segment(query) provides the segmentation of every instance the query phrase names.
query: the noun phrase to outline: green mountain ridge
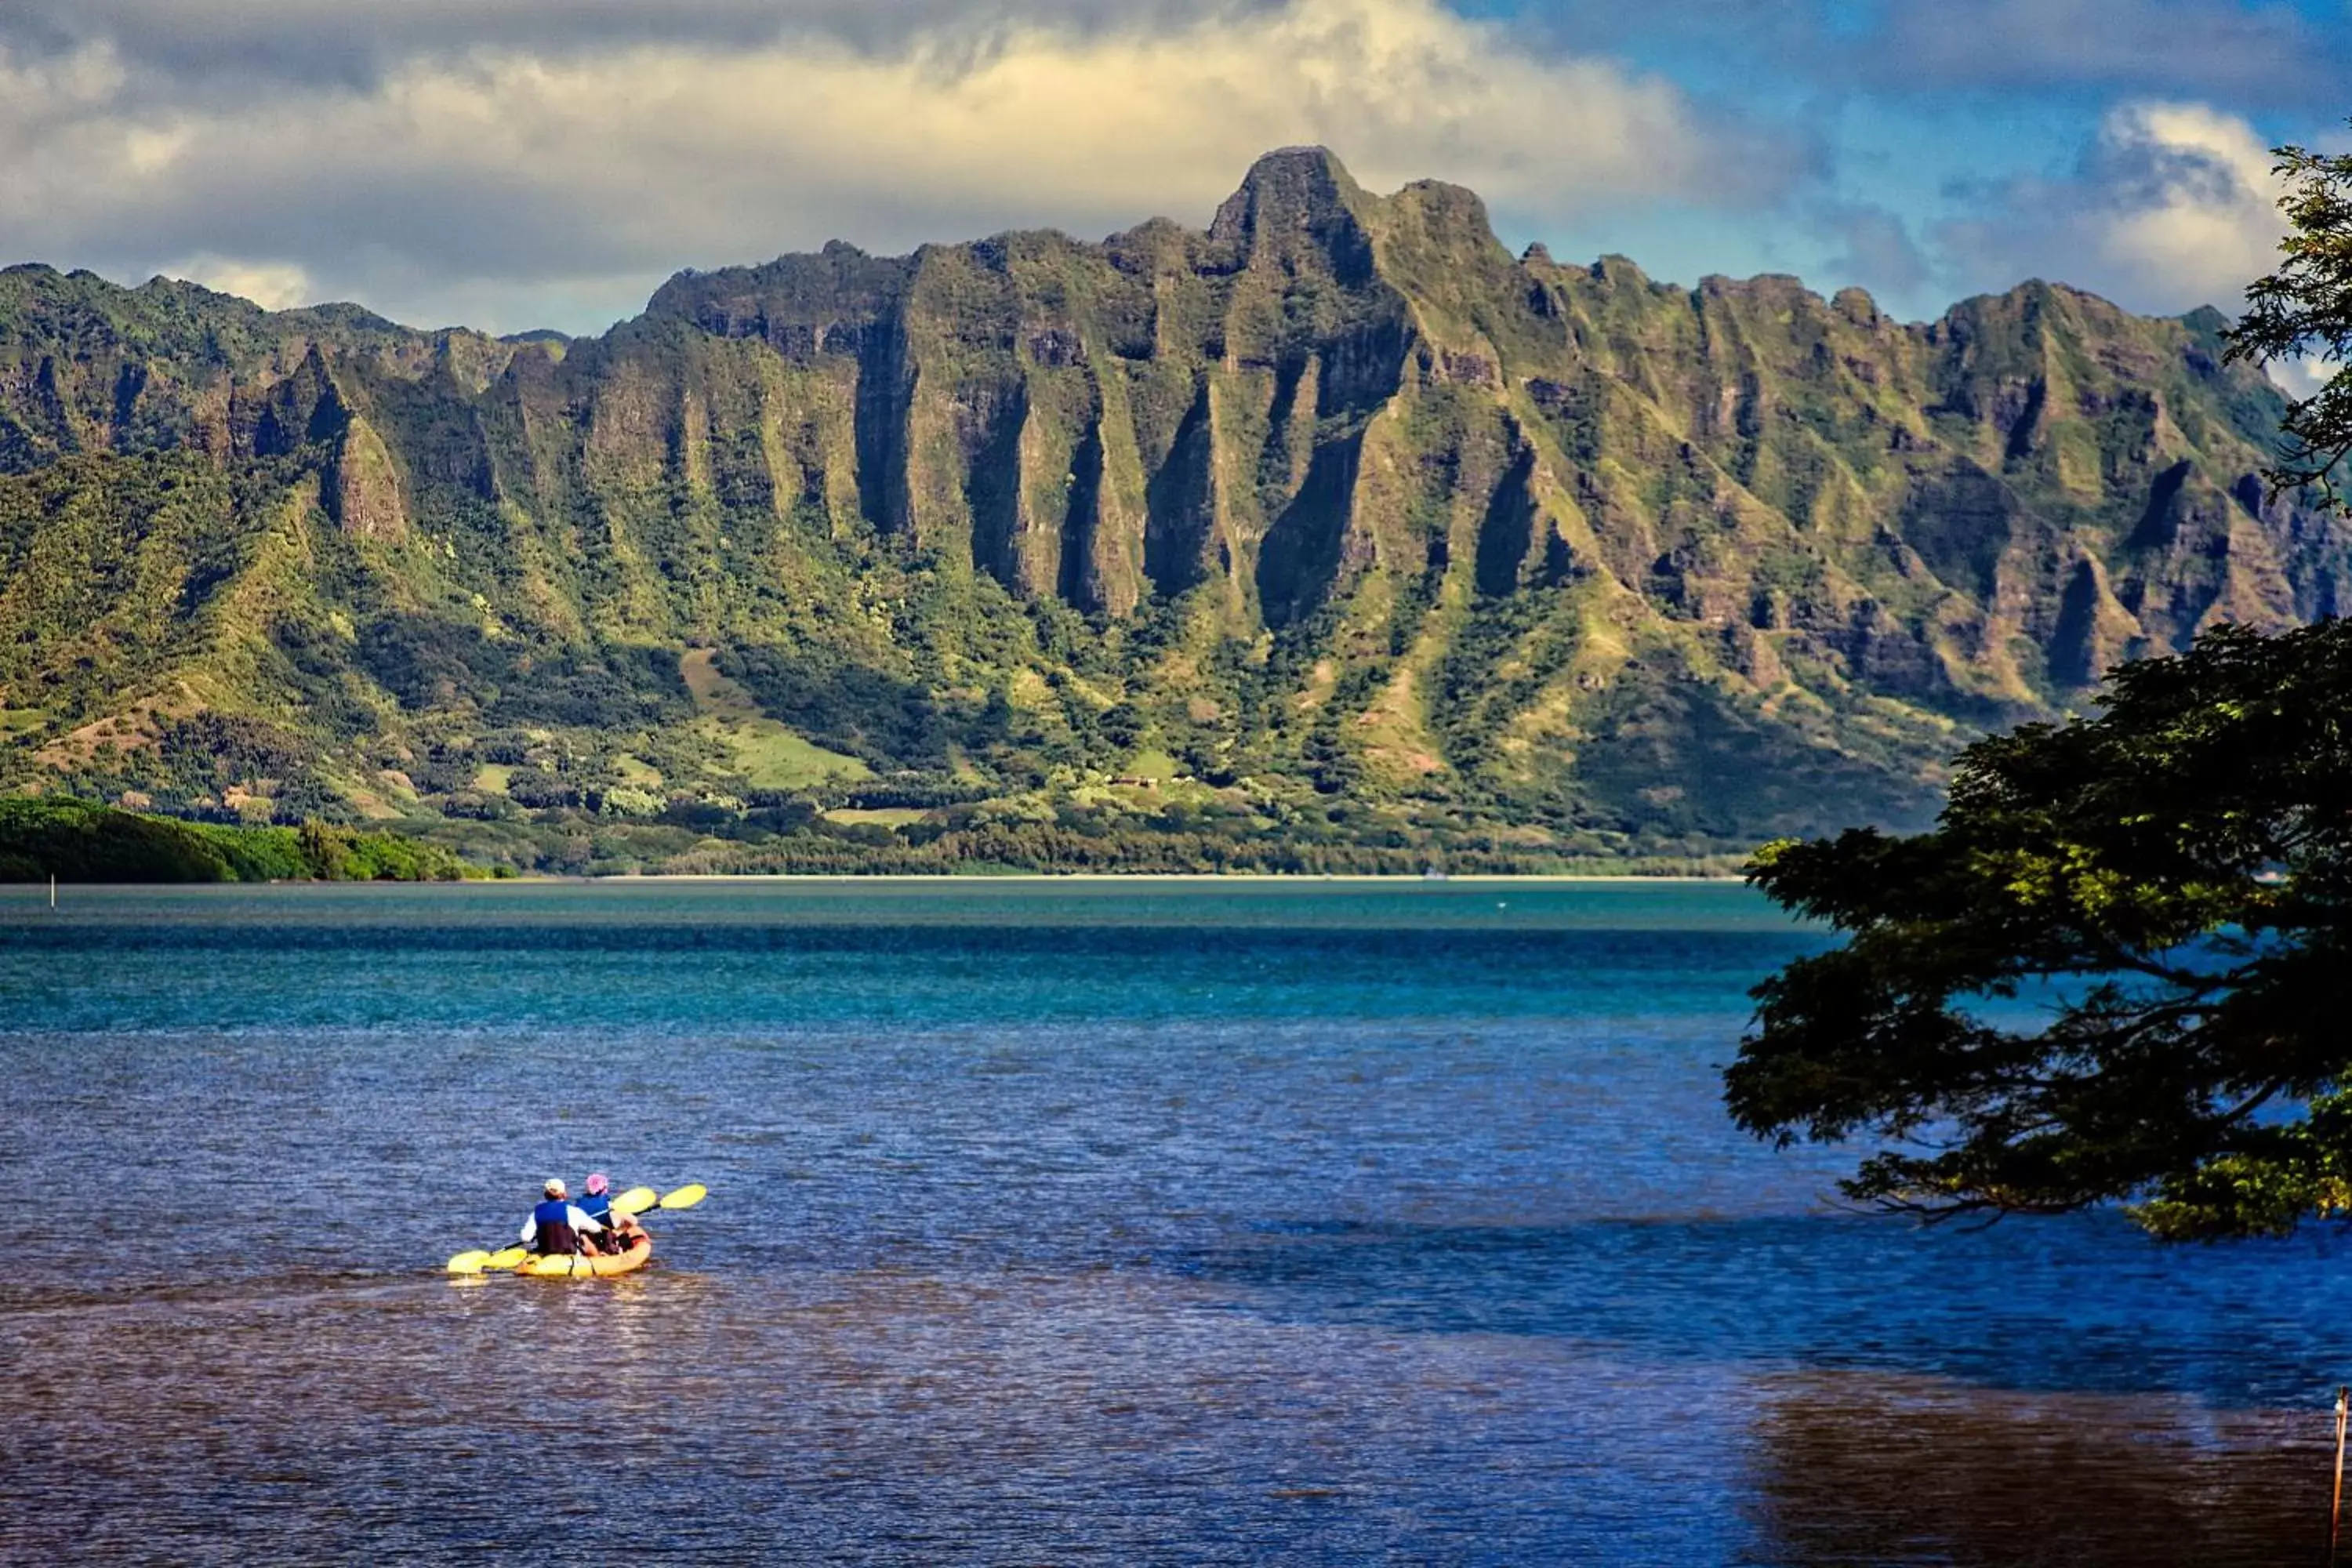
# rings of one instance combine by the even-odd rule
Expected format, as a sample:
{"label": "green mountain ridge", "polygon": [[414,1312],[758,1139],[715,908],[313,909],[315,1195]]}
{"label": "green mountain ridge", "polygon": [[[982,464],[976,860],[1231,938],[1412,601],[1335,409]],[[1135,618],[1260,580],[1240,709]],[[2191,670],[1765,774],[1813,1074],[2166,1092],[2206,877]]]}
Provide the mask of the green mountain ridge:
{"label": "green mountain ridge", "polygon": [[2219,619],[2278,627],[2333,613],[2352,586],[2352,531],[2260,480],[2284,399],[2256,370],[2223,364],[2218,312],[2150,320],[2039,281],[1906,325],[1852,289],[1825,300],[1786,277],[1661,286],[1618,257],[1577,268],[1503,248],[1472,192],[1430,182],[1372,196],[1318,148],[1265,157],[1203,233],[1158,219],[1096,245],[1034,232],[877,258],[850,247],[676,278],[603,338],[411,331],[350,305],[278,312],[161,279],[135,289],[32,266],[0,272],[0,787],[75,792],[177,814],[397,819],[520,865],[735,868],[1029,839],[1047,865],[1141,837],[1175,835],[1210,864],[1280,864],[1274,845],[1469,865],[1730,852],[1767,836],[1932,816],[1944,757],[1973,731],[2065,710],[2120,657],[2176,647]]}

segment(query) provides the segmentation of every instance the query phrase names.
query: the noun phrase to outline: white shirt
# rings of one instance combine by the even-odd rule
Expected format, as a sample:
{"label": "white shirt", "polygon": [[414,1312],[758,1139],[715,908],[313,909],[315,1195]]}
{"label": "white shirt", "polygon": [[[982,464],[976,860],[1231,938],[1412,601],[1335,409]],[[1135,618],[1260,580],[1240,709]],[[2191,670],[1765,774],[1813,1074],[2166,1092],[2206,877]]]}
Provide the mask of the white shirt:
{"label": "white shirt", "polygon": [[[604,1227],[575,1205],[567,1204],[566,1219],[576,1233],[601,1234]],[[520,1230],[520,1241],[529,1247],[539,1233],[535,1215],[525,1221]]]}

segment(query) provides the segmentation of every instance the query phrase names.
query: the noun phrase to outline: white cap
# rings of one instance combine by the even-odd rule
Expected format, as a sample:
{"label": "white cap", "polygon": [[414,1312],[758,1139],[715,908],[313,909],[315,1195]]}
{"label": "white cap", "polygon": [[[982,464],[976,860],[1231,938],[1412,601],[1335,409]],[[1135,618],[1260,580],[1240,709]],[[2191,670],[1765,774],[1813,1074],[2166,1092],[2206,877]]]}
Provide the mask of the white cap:
{"label": "white cap", "polygon": [[560,1178],[551,1178],[546,1182],[544,1189],[546,1195],[551,1198],[562,1198],[567,1196],[568,1193],[565,1183]]}

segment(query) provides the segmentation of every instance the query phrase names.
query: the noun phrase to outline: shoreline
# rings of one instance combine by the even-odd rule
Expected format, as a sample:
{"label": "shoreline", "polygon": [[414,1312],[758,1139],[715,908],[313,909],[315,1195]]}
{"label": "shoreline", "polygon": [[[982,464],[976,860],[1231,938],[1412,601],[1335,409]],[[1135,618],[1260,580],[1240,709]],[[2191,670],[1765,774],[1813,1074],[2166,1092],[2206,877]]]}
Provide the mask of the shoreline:
{"label": "shoreline", "polygon": [[[278,889],[652,889],[659,887],[921,888],[964,889],[995,887],[1027,890],[1075,884],[1093,889],[1162,888],[1378,891],[1465,889],[1746,886],[1744,878],[1733,876],[1602,874],[1486,874],[1430,879],[1416,876],[1379,874],[1027,872],[1000,873],[626,873],[605,876],[531,875],[447,880],[284,879],[236,881],[57,880],[58,889],[136,889],[181,890]],[[43,893],[47,881],[0,881],[0,887]]]}
{"label": "shoreline", "polygon": [[686,882],[787,879],[804,886],[869,880],[922,883],[990,880],[1116,882],[1161,886],[1322,884],[1364,886],[1462,881],[1495,884],[1741,881],[1755,847],[1720,853],[1606,855],[1343,845],[1212,844],[1181,835],[1159,844],[1116,837],[1101,844],[1047,837],[1036,842],[988,839],[871,842],[873,834],[829,845],[791,835],[732,841],[705,837],[682,848],[675,832],[657,842],[551,841],[545,833],[478,835],[452,827],[367,833],[325,824],[232,826],[142,813],[75,798],[0,796],[0,879],[62,882],[299,882],[662,879]]}
{"label": "shoreline", "polygon": [[487,885],[534,883],[569,885],[646,883],[917,883],[955,885],[1020,883],[1156,883],[1327,885],[1342,884],[1442,887],[1450,885],[1564,883],[1583,884],[1744,883],[1744,878],[1631,873],[1490,873],[1430,878],[1415,874],[1240,872],[1022,872],[865,873],[622,873],[607,876],[557,877],[533,876],[498,879]]}
{"label": "shoreline", "polygon": [[406,888],[646,887],[682,885],[919,885],[945,887],[1181,884],[1190,886],[1335,887],[1440,889],[1447,887],[1541,886],[1746,885],[1739,876],[1613,874],[1479,874],[1432,879],[1405,874],[1190,873],[1049,872],[913,873],[898,872],[682,873],[625,872],[601,876],[562,876],[541,874],[444,881],[291,880],[268,882],[172,883],[60,882],[60,886]]}

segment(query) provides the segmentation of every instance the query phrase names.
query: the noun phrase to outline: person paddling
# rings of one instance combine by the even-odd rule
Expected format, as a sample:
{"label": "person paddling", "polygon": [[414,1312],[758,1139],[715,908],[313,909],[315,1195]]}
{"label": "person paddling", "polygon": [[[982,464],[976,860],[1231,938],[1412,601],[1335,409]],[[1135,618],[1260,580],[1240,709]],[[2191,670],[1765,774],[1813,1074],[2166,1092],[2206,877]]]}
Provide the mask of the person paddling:
{"label": "person paddling", "polygon": [[595,1249],[614,1253],[621,1249],[613,1234],[612,1197],[609,1175],[599,1171],[590,1174],[585,1180],[583,1196],[576,1206],[600,1226],[607,1227]]}
{"label": "person paddling", "polygon": [[544,1184],[544,1197],[520,1228],[521,1242],[544,1256],[568,1255],[582,1252],[583,1238],[603,1233],[603,1225],[569,1201],[567,1186],[560,1178],[551,1178]]}

